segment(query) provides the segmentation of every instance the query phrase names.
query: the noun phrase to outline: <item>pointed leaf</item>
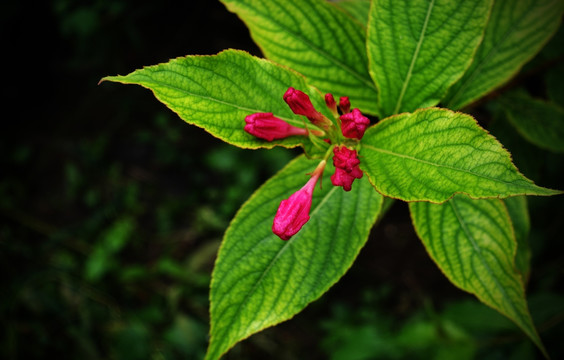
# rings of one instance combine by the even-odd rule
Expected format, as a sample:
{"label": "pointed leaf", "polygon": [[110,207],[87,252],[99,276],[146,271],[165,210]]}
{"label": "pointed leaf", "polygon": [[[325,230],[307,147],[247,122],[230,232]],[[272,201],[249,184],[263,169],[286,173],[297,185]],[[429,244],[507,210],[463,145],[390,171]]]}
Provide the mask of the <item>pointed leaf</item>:
{"label": "pointed leaf", "polygon": [[376,193],[366,178],[355,181],[350,192],[345,192],[340,188],[332,186],[329,177],[335,169],[328,164],[324,176],[322,189],[316,187],[309,220],[299,232],[287,241],[280,240],[271,230],[274,215],[280,202],[302,187],[308,178],[305,174],[316,168],[317,162],[299,157],[261,187],[239,211],[226,233],[213,272],[211,290],[211,338],[206,359],[217,359],[236,343],[263,329],[289,319],[329,289],[348,269],[365,243],[382,205],[382,196]]}
{"label": "pointed leaf", "polygon": [[558,0],[496,0],[494,4],[482,43],[476,53],[473,63],[463,76],[449,91],[444,101],[450,109],[459,109],[478,99],[494,89],[502,85],[519,71],[521,67],[535,55],[545,44],[558,28],[564,7],[564,1]]}
{"label": "pointed leaf", "polygon": [[509,122],[514,126],[521,136],[530,142],[541,148],[555,152],[564,152],[564,109],[553,103],[538,99],[534,99],[525,93],[512,93],[501,98],[500,101],[504,108]]}
{"label": "pointed leaf", "polygon": [[470,65],[474,54],[482,38],[491,6],[492,0],[453,1],[447,0],[375,0],[370,11],[367,40],[370,74],[378,86],[381,112],[382,116],[386,116],[436,105],[446,93],[449,87],[459,79]]}
{"label": "pointed leaf", "polygon": [[502,201],[496,199],[482,200],[473,200],[460,194],[444,204],[433,204],[425,202],[415,202],[409,204],[414,225],[418,234],[429,254],[445,275],[456,286],[475,295],[478,299],[506,316],[517,324],[544,353],[544,348],[536,331],[527,307],[523,284],[514,264],[516,244],[508,213]]}
{"label": "pointed leaf", "polygon": [[370,6],[370,0],[337,0],[335,1],[330,1],[329,3],[348,14],[365,27],[367,26],[368,17]]}
{"label": "pointed leaf", "polygon": [[424,200],[438,203],[443,202],[457,193],[464,193],[473,198],[506,197],[514,195],[554,195],[560,192],[539,187],[519,173],[511,161],[509,153],[470,116],[462,113],[456,113],[446,109],[428,108],[387,118],[367,130],[364,136],[360,153],[362,160],[360,166],[366,172],[375,188],[384,195],[407,201],[419,201]]}
{"label": "pointed leaf", "polygon": [[377,97],[376,88],[369,76],[365,46],[365,36],[363,27],[349,16],[323,0],[289,0],[279,1],[257,0],[222,0],[229,10],[237,14],[248,26],[252,36],[267,58],[281,64],[289,66],[307,77],[309,82],[324,92],[332,92],[336,97],[349,96],[353,106],[373,114],[377,113],[376,101]]}
{"label": "pointed leaf", "polygon": [[[254,57],[243,51],[227,50],[213,56],[190,56],[174,59],[169,62],[137,70],[125,76],[109,76],[102,80],[140,85],[153,91],[155,97],[176,113],[186,122],[203,128],[214,136],[233,145],[244,148],[271,148],[276,145],[288,147],[304,146],[311,154],[314,150],[308,138],[296,136],[270,142],[254,137],[244,131],[245,117],[251,113],[262,112],[269,112],[295,126],[305,127],[306,118],[293,114],[283,99],[283,95],[290,85],[307,93],[318,110],[330,115],[320,94],[307,85],[303,76],[265,60]],[[310,129],[312,124],[307,124]]]}

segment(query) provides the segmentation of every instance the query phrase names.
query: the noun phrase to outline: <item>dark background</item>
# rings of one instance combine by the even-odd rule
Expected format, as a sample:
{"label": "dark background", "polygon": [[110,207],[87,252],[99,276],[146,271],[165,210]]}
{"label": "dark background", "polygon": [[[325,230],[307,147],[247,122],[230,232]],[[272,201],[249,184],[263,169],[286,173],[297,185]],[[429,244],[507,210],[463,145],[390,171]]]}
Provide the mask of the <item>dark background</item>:
{"label": "dark background", "polygon": [[[253,151],[231,148],[200,129],[186,125],[142,87],[97,82],[104,76],[128,73],[140,67],[191,54],[214,54],[226,48],[244,49],[260,57],[243,24],[217,1],[86,1],[54,0],[32,5],[21,2],[6,2],[1,15],[4,41],[3,124],[0,141],[0,269],[2,274],[0,308],[1,321],[0,357],[6,359],[65,358],[166,359],[202,359],[207,344],[208,322],[208,288],[215,255],[224,231],[235,212],[257,187],[300,151],[287,150]],[[413,232],[406,205],[398,202],[374,231],[353,267],[335,287],[292,320],[254,336],[233,348],[226,359],[388,359],[437,358],[526,359],[540,356],[537,350],[513,324],[450,284],[431,261]],[[564,312],[562,222],[564,215],[562,199],[531,199],[532,223],[533,272],[529,286],[531,310],[552,358],[563,356]],[[534,157],[517,165],[542,186],[562,188],[562,158],[523,144],[513,130],[501,124],[497,131],[510,150]],[[541,74],[535,72],[519,81],[538,93]],[[471,111],[487,126],[493,119],[487,108],[478,106]]]}

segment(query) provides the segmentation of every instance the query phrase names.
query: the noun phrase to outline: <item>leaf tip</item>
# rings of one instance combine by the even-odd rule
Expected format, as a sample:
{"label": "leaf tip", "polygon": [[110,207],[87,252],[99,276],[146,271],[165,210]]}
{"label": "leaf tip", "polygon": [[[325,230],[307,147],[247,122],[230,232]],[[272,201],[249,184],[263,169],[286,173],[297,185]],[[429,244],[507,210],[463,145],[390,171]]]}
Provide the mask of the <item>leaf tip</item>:
{"label": "leaf tip", "polygon": [[97,84],[97,85],[101,85],[100,84],[107,81],[112,82],[118,82],[118,80],[117,79],[121,76],[106,76],[102,78],[101,78]]}
{"label": "leaf tip", "polygon": [[547,196],[551,196],[560,195],[564,194],[564,191],[562,190],[553,189],[549,188],[542,187],[535,184],[535,192],[530,194],[523,194],[526,195]]}

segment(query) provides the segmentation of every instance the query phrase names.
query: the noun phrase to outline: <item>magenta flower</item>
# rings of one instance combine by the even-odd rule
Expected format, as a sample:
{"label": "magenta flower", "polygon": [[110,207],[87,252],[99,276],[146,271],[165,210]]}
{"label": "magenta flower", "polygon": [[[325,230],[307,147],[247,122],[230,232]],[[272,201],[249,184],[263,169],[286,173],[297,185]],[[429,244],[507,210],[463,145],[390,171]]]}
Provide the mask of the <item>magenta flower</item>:
{"label": "magenta flower", "polygon": [[363,174],[362,170],[359,167],[360,161],[357,156],[357,151],[349,149],[343,146],[333,148],[334,155],[333,158],[333,163],[336,169],[335,173],[331,177],[331,181],[334,186],[342,186],[345,191],[351,191],[353,180],[362,178]]}
{"label": "magenta flower", "polygon": [[348,97],[340,97],[339,102],[339,106],[343,114],[349,113],[350,111],[350,105],[351,107],[350,101]]}
{"label": "magenta flower", "polygon": [[338,114],[337,109],[337,105],[333,95],[331,93],[327,93],[325,96],[325,100],[327,107],[331,110],[334,115]]}
{"label": "magenta flower", "polygon": [[349,113],[344,114],[340,117],[341,123],[341,129],[344,136],[348,138],[352,138],[361,139],[363,136],[366,129],[370,124],[370,120],[362,114],[359,110],[355,108]]}
{"label": "magenta flower", "polygon": [[336,168],[340,168],[349,172],[353,171],[353,169],[359,165],[360,161],[357,156],[357,150],[351,150],[344,146],[338,146],[333,149],[334,155],[333,159],[333,163]]}
{"label": "magenta flower", "polygon": [[244,128],[246,132],[259,138],[271,141],[275,139],[280,139],[295,135],[307,136],[309,132],[305,129],[296,127],[289,124],[285,121],[276,117],[271,113],[255,113],[247,116],[245,119],[246,124]]}
{"label": "magenta flower", "polygon": [[329,123],[330,126],[330,121],[327,119],[319,112],[315,109],[308,95],[303,92],[295,89],[290,86],[283,96],[284,101],[288,104],[291,109],[295,114],[300,115],[306,116],[314,125],[324,128],[326,128]]}
{"label": "magenta flower", "polygon": [[290,196],[288,199],[281,201],[273,222],[272,231],[283,240],[288,240],[300,230],[304,224],[308,222],[310,218],[309,213],[311,207],[313,191],[317,182],[322,174],[326,163],[323,159],[312,174],[310,180],[299,190]]}

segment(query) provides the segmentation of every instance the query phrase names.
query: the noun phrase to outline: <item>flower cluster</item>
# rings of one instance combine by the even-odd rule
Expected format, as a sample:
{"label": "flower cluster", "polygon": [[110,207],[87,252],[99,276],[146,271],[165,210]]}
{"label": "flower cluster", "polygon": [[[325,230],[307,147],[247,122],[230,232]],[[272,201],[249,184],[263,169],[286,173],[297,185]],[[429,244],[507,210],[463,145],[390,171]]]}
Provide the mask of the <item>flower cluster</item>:
{"label": "flower cluster", "polygon": [[256,113],[248,115],[245,119],[246,124],[243,130],[256,137],[269,141],[286,138],[292,136],[305,136],[322,139],[328,147],[324,158],[310,175],[310,178],[304,186],[288,198],[281,202],[274,219],[272,229],[274,233],[284,240],[288,240],[300,230],[310,219],[309,212],[311,207],[313,191],[317,183],[321,179],[328,158],[332,155],[335,172],[330,178],[333,185],[343,187],[344,191],[351,191],[354,180],[362,178],[363,173],[359,166],[360,162],[356,148],[365,131],[370,124],[370,120],[361,113],[359,109],[352,109],[348,97],[340,97],[338,106],[332,94],[325,94],[325,101],[326,105],[333,115],[334,121],[315,109],[308,95],[301,91],[290,87],[283,96],[284,100],[295,114],[305,116],[317,129],[312,130],[295,126],[277,117],[272,113]]}

